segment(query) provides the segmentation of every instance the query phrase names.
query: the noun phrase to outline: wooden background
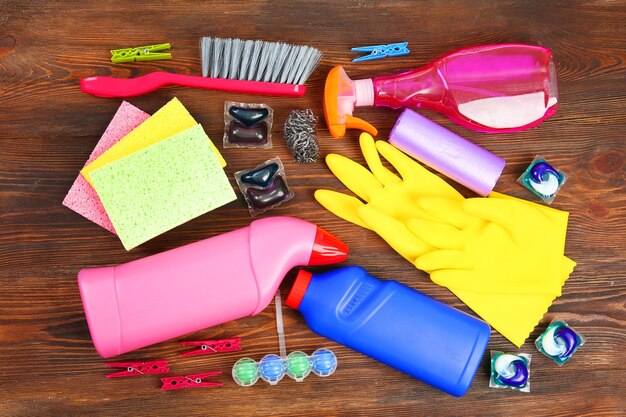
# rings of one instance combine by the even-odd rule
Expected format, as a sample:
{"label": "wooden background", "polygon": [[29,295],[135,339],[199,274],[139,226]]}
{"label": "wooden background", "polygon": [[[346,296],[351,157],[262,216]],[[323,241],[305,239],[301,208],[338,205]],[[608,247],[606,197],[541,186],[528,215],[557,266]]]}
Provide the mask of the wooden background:
{"label": "wooden background", "polygon": [[[479,416],[498,415],[601,416],[626,414],[625,255],[626,235],[624,177],[626,118],[626,8],[623,1],[548,2],[544,1],[394,1],[221,1],[201,2],[69,1],[65,2],[0,0],[0,416],[77,416],[336,415]],[[248,225],[251,219],[242,199],[185,224],[127,253],[117,238],[61,205],[64,196],[121,102],[82,94],[78,79],[94,75],[137,76],[157,69],[186,74],[200,74],[198,38],[205,35],[310,44],[324,51],[324,60],[308,82],[309,91],[303,99],[263,98],[275,110],[274,147],[268,150],[224,149],[228,175],[235,186],[232,173],[280,155],[296,198],[266,215],[294,215],[315,222],[343,239],[351,248],[348,264],[358,264],[382,279],[395,279],[465,311],[470,311],[445,289],[437,286],[390,249],[378,236],[331,216],[312,199],[315,188],[343,189],[322,161],[309,166],[293,163],[279,132],[290,109],[310,107],[321,117],[323,82],[330,67],[341,63],[354,79],[411,69],[463,46],[503,42],[524,42],[543,45],[554,50],[559,81],[560,101],[558,113],[537,128],[516,134],[488,135],[463,129],[437,114],[423,113],[455,132],[507,159],[507,166],[495,190],[528,199],[532,198],[515,180],[537,153],[570,175],[553,206],[571,212],[566,254],[579,263],[559,298],[520,351],[533,354],[530,394],[488,388],[488,361],[486,356],[467,395],[457,399],[310,332],[298,312],[285,310],[288,351],[332,347],[339,359],[339,369],[330,379],[312,376],[300,385],[288,379],[273,387],[261,382],[248,389],[237,387],[229,376],[233,363],[243,355],[257,359],[278,351],[272,306],[258,316],[232,322],[179,339],[242,337],[244,351],[186,360],[176,356],[182,348],[173,340],[122,356],[123,360],[171,358],[174,374],[223,369],[223,388],[160,392],[158,376],[109,380],[104,363],[91,344],[77,288],[76,275],[81,268],[122,263]],[[258,97],[169,87],[129,101],[151,114],[176,95],[215,140],[221,137],[224,100],[259,101]],[[569,363],[560,368],[537,352],[532,342],[554,316],[568,320],[588,341]],[[174,60],[112,66],[108,49],[171,41]],[[353,65],[350,47],[408,40],[410,56]],[[355,131],[342,141],[331,140],[322,120],[318,130],[323,155],[335,151],[362,162]],[[385,108],[359,109],[357,114],[381,129],[379,137],[385,139],[399,112]],[[487,349],[519,351],[495,331]],[[281,288],[285,297],[294,277],[292,271]]]}

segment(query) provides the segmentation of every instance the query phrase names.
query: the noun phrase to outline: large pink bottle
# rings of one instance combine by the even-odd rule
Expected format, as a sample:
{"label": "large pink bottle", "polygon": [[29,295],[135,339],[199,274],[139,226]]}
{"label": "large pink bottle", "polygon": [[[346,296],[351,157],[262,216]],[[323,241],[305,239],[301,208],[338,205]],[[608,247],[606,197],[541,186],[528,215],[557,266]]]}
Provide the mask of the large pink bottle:
{"label": "large pink bottle", "polygon": [[82,269],[78,275],[78,284],[93,343],[98,352],[104,359],[172,338],[246,316],[257,314],[269,304],[287,272],[295,266],[332,264],[346,260],[348,247],[334,236],[313,224],[303,220],[289,217],[271,217],[254,221],[247,227],[114,267]]}

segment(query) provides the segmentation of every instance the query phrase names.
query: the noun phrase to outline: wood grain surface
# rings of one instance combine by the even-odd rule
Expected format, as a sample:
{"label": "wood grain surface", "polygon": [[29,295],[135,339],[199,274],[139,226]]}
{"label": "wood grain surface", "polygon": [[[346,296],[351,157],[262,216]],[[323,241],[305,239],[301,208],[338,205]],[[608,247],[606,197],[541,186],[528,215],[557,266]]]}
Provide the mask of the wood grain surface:
{"label": "wood grain surface", "polygon": [[[626,278],[626,200],[624,179],[626,118],[626,4],[622,1],[354,1],[210,1],[36,1],[0,0],[0,416],[289,416],[439,416],[593,416],[626,415]],[[161,392],[158,376],[107,380],[108,370],[91,343],[76,283],[76,273],[82,268],[118,264],[242,227],[252,221],[242,198],[164,234],[127,253],[116,237],[61,205],[64,196],[121,102],[82,94],[78,80],[91,75],[137,76],[156,70],[200,75],[198,38],[205,35],[279,41],[316,46],[324,52],[324,60],[309,80],[307,95],[300,99],[266,98],[170,87],[129,101],[150,114],[177,96],[220,147],[224,100],[263,101],[274,108],[274,148],[266,150],[223,149],[229,177],[235,187],[233,173],[278,155],[282,158],[295,199],[265,215],[293,215],[317,223],[345,241],[351,248],[348,264],[361,265],[381,279],[395,279],[466,312],[470,311],[457,298],[406,262],[373,233],[336,218],[313,201],[315,188],[343,189],[322,160],[306,166],[293,162],[279,131],[290,109],[310,107],[320,116],[319,137],[323,156],[335,151],[363,163],[355,131],[343,140],[332,140],[323,122],[322,94],[325,77],[332,65],[343,64],[354,79],[409,70],[466,45],[522,41],[552,48],[556,60],[560,96],[559,113],[536,128],[516,134],[486,135],[461,128],[437,113],[424,112],[430,119],[507,159],[507,165],[495,190],[527,199],[532,196],[515,181],[536,154],[541,154],[570,177],[552,206],[571,212],[565,253],[579,263],[559,298],[520,350],[493,331],[488,349],[532,353],[531,394],[488,388],[488,353],[467,395],[457,399],[311,332],[298,312],[284,309],[288,351],[331,347],[340,360],[337,373],[325,379],[312,376],[300,384],[288,379],[273,387],[261,382],[247,389],[236,386],[230,378],[231,367],[240,356],[256,358],[278,351],[273,306],[255,317],[245,318],[121,356],[120,360],[170,358],[174,375],[223,369],[222,388]],[[587,338],[587,342],[568,364],[560,368],[537,352],[532,342],[555,316],[565,319]],[[171,41],[174,60],[115,65],[109,62],[109,49]],[[242,337],[243,351],[193,359],[178,357],[180,339]],[[411,55],[353,65],[350,47],[408,40]],[[357,114],[380,128],[379,138],[386,138],[399,112],[385,108],[359,109]],[[281,288],[285,297],[294,277],[291,271]]]}

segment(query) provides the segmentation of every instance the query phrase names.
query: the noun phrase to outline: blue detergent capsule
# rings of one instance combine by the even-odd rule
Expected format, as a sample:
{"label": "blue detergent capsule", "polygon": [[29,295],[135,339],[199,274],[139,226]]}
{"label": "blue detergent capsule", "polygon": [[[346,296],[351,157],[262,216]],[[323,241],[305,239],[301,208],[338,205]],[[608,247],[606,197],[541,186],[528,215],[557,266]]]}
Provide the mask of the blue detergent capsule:
{"label": "blue detergent capsule", "polygon": [[253,125],[266,119],[269,115],[269,109],[265,107],[252,107],[248,108],[236,106],[231,106],[227,109],[229,114],[240,122],[249,127]]}
{"label": "blue detergent capsule", "polygon": [[268,354],[261,359],[259,363],[259,371],[260,377],[263,381],[267,382],[272,385],[276,385],[285,375],[285,366],[283,361],[278,355],[274,354]]}
{"label": "blue detergent capsule", "polygon": [[556,169],[544,159],[536,156],[533,161],[522,175],[518,178],[518,182],[526,188],[532,193],[543,200],[546,204],[551,204],[560,189],[565,183],[567,179],[567,175],[563,172]]}
{"label": "blue detergent capsule", "polygon": [[535,340],[535,345],[540,352],[549,358],[553,360],[560,366],[564,364],[569,360],[579,347],[584,344],[584,338],[572,328],[564,320],[553,320],[546,330]]}
{"label": "blue detergent capsule", "polygon": [[273,162],[247,172],[241,175],[240,180],[242,183],[262,188],[265,188],[269,186],[276,173],[280,168],[277,162]]}
{"label": "blue detergent capsule", "polygon": [[320,348],[313,352],[311,356],[310,356],[312,372],[316,375],[322,377],[326,377],[332,375],[335,371],[337,367],[337,359],[335,355],[331,350],[324,348]]}
{"label": "blue detergent capsule", "polygon": [[530,360],[531,356],[523,353],[517,354],[506,353],[492,350],[490,387],[499,388],[507,388],[524,392],[530,392]]}

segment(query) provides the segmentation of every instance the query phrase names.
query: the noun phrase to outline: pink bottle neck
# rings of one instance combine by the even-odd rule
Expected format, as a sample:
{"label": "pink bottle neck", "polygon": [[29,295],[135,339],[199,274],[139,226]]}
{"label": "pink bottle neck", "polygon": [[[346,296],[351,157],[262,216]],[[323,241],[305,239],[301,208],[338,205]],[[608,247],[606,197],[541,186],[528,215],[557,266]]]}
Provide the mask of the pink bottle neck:
{"label": "pink bottle neck", "polygon": [[257,305],[251,315],[259,314],[271,302],[279,286],[287,272],[294,267],[307,265],[311,256],[318,226],[303,220],[289,217],[270,217],[252,222],[250,226],[249,242],[250,246],[250,263],[254,274],[259,296]]}
{"label": "pink bottle neck", "polygon": [[374,101],[377,106],[383,106],[393,108],[402,108],[406,107],[438,109],[443,106],[442,102],[446,91],[445,81],[435,65],[428,66],[419,68],[412,71],[394,75],[377,77],[373,79],[374,93]]}

